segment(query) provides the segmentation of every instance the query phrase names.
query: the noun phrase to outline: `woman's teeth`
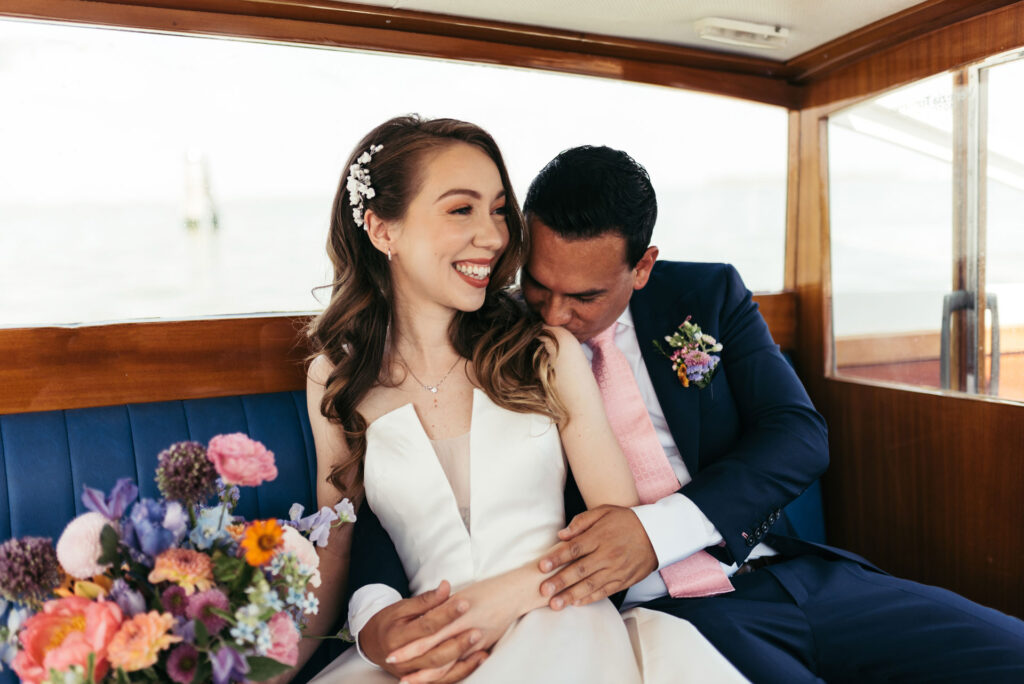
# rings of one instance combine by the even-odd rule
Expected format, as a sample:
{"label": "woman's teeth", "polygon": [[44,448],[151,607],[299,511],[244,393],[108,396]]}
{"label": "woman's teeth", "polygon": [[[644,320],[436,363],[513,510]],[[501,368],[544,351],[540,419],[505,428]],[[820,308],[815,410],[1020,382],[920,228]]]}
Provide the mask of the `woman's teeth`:
{"label": "woman's teeth", "polygon": [[459,272],[470,277],[478,279],[483,279],[489,277],[492,268],[488,265],[483,265],[462,263],[458,263],[454,266]]}

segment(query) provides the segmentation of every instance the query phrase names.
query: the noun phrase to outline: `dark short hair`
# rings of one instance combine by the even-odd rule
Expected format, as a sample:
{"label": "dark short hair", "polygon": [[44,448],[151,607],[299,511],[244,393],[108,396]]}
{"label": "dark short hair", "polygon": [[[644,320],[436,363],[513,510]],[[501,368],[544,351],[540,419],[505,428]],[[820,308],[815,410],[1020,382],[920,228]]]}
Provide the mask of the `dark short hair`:
{"label": "dark short hair", "polygon": [[626,260],[631,267],[641,259],[650,242],[657,215],[657,200],[650,178],[645,168],[624,152],[603,146],[580,146],[563,151],[545,166],[531,183],[524,202],[524,212],[538,219],[561,237],[569,240],[594,238],[609,232],[617,233],[626,239]]}

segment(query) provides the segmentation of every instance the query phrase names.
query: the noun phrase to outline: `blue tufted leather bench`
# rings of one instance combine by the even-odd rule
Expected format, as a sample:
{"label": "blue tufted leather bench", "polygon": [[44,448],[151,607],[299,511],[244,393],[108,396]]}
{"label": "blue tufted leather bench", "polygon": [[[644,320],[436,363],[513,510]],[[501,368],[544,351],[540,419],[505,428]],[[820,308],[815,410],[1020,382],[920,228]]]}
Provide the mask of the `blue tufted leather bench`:
{"label": "blue tufted leather bench", "polygon": [[[257,488],[244,488],[236,511],[247,518],[286,517],[291,503],[302,503],[309,512],[315,507],[316,458],[303,391],[273,393],[0,415],[0,539],[30,535],[58,538],[67,522],[85,511],[81,500],[82,484],[108,491],[120,477],[133,477],[140,487],[140,496],[159,497],[154,478],[157,454],[172,443],[186,439],[206,443],[214,434],[243,432],[265,444],[276,455],[278,478]],[[820,488],[817,482],[785,510],[798,535],[812,541],[825,541]],[[341,642],[328,642],[295,681],[305,682],[343,649]],[[17,679],[7,670],[0,674],[0,684],[13,684]]]}

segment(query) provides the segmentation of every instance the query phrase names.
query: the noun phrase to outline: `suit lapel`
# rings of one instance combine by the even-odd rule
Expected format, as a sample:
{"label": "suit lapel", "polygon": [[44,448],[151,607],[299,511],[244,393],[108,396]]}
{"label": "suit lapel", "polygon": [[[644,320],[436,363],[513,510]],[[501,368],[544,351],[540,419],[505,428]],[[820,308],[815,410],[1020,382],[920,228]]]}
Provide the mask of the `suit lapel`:
{"label": "suit lapel", "polygon": [[[699,471],[700,393],[696,388],[684,388],[672,370],[670,362],[654,347],[653,340],[657,340],[667,349],[667,345],[662,341],[684,320],[686,313],[678,314],[684,307],[678,293],[661,286],[656,270],[645,288],[634,293],[630,301],[630,307],[641,352],[659,402],[676,445],[691,476]],[[679,320],[671,318],[679,314]]]}

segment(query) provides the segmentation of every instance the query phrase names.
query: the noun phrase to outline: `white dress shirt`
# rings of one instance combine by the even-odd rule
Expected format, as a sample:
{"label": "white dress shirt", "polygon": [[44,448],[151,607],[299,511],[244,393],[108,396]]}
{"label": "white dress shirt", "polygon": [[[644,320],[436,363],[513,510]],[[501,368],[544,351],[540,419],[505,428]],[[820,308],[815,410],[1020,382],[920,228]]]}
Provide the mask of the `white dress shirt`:
{"label": "white dress shirt", "polygon": [[[656,553],[659,570],[710,546],[718,544],[723,538],[713,524],[689,498],[679,493],[673,493],[654,503],[633,507]],[[631,313],[627,307],[617,320],[614,341],[629,363],[660,442],[682,487],[692,479],[671,434],[643,359]],[[358,633],[377,612],[401,599],[401,595],[393,588],[383,584],[371,584],[360,588],[353,596],[349,605],[348,622],[349,630],[358,645]],[[656,570],[627,591],[622,610],[667,595],[667,587]],[[752,550],[748,559],[777,554],[763,542]],[[737,569],[737,565],[722,565],[730,577]],[[592,359],[593,351],[584,343],[583,350],[588,359]]]}

